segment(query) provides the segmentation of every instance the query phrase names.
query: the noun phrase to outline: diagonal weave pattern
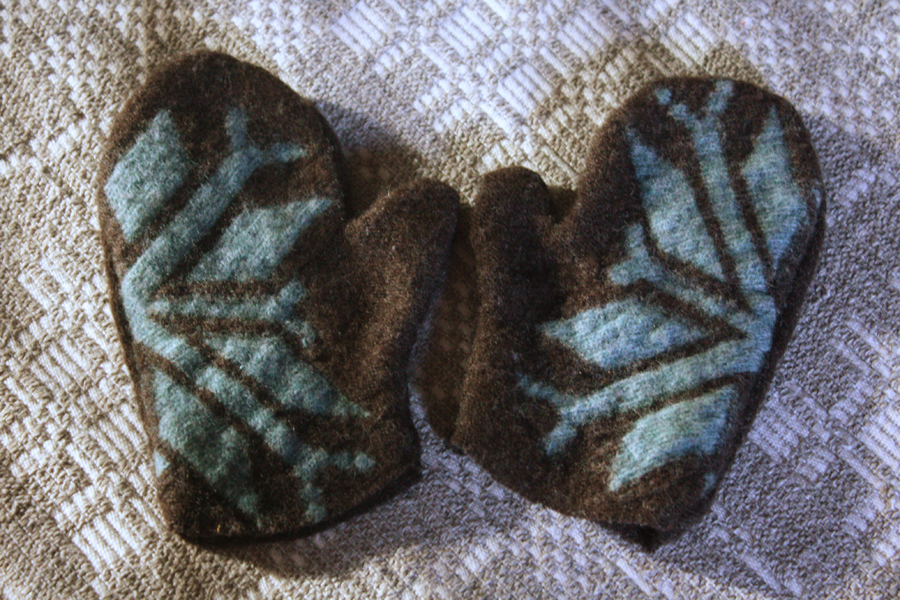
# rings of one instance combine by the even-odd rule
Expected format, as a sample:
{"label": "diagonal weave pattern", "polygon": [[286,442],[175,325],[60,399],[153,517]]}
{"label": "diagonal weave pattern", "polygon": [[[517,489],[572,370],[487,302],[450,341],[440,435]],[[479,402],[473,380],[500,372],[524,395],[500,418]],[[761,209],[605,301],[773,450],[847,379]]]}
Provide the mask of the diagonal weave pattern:
{"label": "diagonal weave pattern", "polygon": [[[0,436],[0,598],[294,598],[642,597],[659,598],[897,597],[900,593],[900,292],[900,181],[900,49],[900,3],[841,0],[806,9],[795,3],[671,0],[578,2],[340,0],[326,5],[288,2],[11,1],[0,5]],[[113,115],[150,68],[184,51],[203,47],[221,50],[266,68],[306,97],[316,98],[349,154],[355,203],[364,204],[380,190],[417,174],[442,178],[470,199],[480,173],[517,163],[541,173],[550,185],[573,187],[594,128],[628,96],[658,75],[708,74],[749,80],[781,94],[798,107],[818,150],[829,201],[828,232],[804,312],[753,427],[708,516],[680,539],[649,555],[602,528],[527,503],[499,486],[469,460],[451,453],[422,422],[424,476],[422,482],[372,511],[307,539],[213,552],[193,547],[166,533],[154,500],[152,465],[107,303],[94,198],[94,173]],[[438,343],[459,346],[469,338],[465,327],[451,332],[437,319]],[[469,289],[449,289],[452,310],[465,320]]]}

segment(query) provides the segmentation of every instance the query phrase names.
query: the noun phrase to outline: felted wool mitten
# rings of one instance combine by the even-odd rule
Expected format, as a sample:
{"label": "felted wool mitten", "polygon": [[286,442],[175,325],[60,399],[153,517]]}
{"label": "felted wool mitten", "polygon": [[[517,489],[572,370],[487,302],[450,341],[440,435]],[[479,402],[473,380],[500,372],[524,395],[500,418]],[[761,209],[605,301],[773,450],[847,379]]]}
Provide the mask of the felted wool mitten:
{"label": "felted wool mitten", "polygon": [[[736,80],[679,79],[659,81],[636,95],[608,120],[595,140],[575,202],[565,215],[554,215],[547,189],[538,175],[520,167],[497,171],[485,176],[475,202],[472,241],[476,262],[479,307],[477,327],[451,441],[472,456],[504,485],[561,512],[603,522],[671,531],[706,504],[729,464],[787,342],[814,266],[823,231],[823,191],[817,161],[801,118],[785,100]],[[434,416],[454,411],[430,410]]]}
{"label": "felted wool mitten", "polygon": [[186,57],[159,71],[127,102],[113,127],[100,175],[99,210],[114,315],[152,449],[161,507],[173,530],[190,539],[249,538],[299,532],[345,516],[417,469],[418,443],[408,407],[408,372],[412,349],[442,278],[455,223],[458,198],[453,190],[435,181],[416,181],[377,201],[364,215],[346,224],[343,218],[339,143],[315,107],[265,71],[221,54],[205,52]]}

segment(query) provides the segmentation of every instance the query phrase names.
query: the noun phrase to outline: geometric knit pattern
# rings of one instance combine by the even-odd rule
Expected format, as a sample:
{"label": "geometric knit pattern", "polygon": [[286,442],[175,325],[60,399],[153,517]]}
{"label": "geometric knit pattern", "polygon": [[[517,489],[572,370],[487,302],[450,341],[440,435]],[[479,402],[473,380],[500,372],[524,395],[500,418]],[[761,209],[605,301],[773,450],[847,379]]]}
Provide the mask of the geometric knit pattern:
{"label": "geometric knit pattern", "polygon": [[[500,169],[484,176],[477,195],[468,236],[476,259],[479,303],[475,337],[464,382],[455,402],[423,394],[429,419],[440,436],[448,436],[505,486],[562,513],[600,522],[672,534],[703,511],[750,424],[788,340],[819,252],[825,205],[818,163],[799,115],[782,99],[746,83],[724,78],[661,78],[632,96],[597,132],[577,192],[553,197],[537,174],[525,168]],[[424,382],[448,383],[438,374],[447,357],[435,350],[423,368]],[[448,413],[456,408],[455,421],[448,428]]]}
{"label": "geometric knit pattern", "polygon": [[[170,298],[160,293],[160,287],[169,281],[188,252],[208,234],[240,192],[248,178],[264,165],[290,162],[306,155],[302,147],[281,142],[261,150],[248,139],[245,111],[231,107],[224,118],[231,151],[213,175],[193,194],[187,203],[147,245],[121,281],[121,295],[129,329],[135,341],[168,363],[181,379],[211,393],[216,402],[254,431],[302,483],[302,497],[307,503],[305,517],[314,524],[328,516],[314,481],[320,471],[332,465],[349,472],[366,471],[374,462],[366,453],[330,452],[304,444],[277,413],[298,410],[317,415],[367,416],[364,410],[349,401],[313,367],[295,358],[290,348],[291,336],[307,348],[316,334],[308,323],[294,314],[296,304],[306,295],[301,281],[290,281],[274,294],[220,299],[201,293]],[[169,453],[178,454],[211,486],[248,517],[262,525],[249,465],[249,441],[206,407],[196,394],[161,369],[153,369],[150,378],[158,421],[158,437]],[[272,208],[247,208],[232,221],[186,276],[191,283],[266,281],[298,238],[333,201],[313,196]],[[183,145],[168,109],[160,111],[115,167],[103,189],[127,239],[138,239],[180,186],[188,170]],[[227,361],[231,369],[220,368],[202,351],[164,325],[165,320],[192,316],[191,329],[228,319],[236,331],[218,329],[205,335],[205,348]],[[284,328],[284,333],[242,334],[249,322]],[[240,376],[249,376],[275,401],[266,403]],[[155,462],[158,477],[167,468],[171,458],[158,453]]]}
{"label": "geometric knit pattern", "polygon": [[[631,128],[626,133],[649,227],[630,225],[626,232],[627,258],[612,267],[607,277],[625,293],[611,302],[541,326],[542,332],[590,363],[621,373],[600,389],[587,395],[568,394],[523,376],[520,383],[527,395],[549,401],[558,410],[558,423],[542,440],[549,456],[565,452],[580,427],[600,419],[651,409],[625,432],[611,466],[608,487],[613,492],[664,465],[688,455],[710,455],[720,450],[726,428],[740,412],[737,375],[755,375],[771,348],[777,313],[772,293],[785,253],[797,232],[808,230],[819,207],[810,205],[795,182],[780,121],[773,108],[753,144],[753,150],[738,170],[753,203],[743,212],[737,194],[738,182],[731,180],[723,147],[725,130],[721,117],[733,93],[733,82],[721,79],[698,112],[671,100],[672,92],[664,83],[653,91],[660,105],[667,107],[669,116],[689,130],[704,189],[694,191],[686,174],[663,158]],[[712,218],[704,221],[700,201],[712,206]],[[719,475],[709,471],[703,478],[710,490]],[[822,193],[817,188],[812,195],[821,203]]]}
{"label": "geometric knit pattern", "polygon": [[[344,599],[573,598],[859,599],[900,597],[900,224],[900,21],[897,1],[837,0],[813,4],[756,0],[614,0],[551,2],[496,0],[345,0],[323,4],[276,0],[237,2],[127,0],[112,2],[9,0],[0,8],[0,598]],[[422,481],[387,503],[309,538],[210,552],[168,532],[156,499],[154,467],[108,302],[95,202],[97,164],[120,104],[153,67],[202,46],[217,49],[265,68],[305,97],[314,98],[344,146],[354,193],[366,198],[415,174],[441,178],[470,200],[481,174],[518,163],[539,173],[550,186],[574,187],[595,128],[642,85],[663,76],[700,75],[751,80],[794,104],[810,131],[827,192],[827,230],[819,264],[796,327],[758,414],[708,514],[682,536],[649,554],[600,526],[522,500],[466,457],[449,450],[420,418]],[[474,316],[465,300],[471,289],[447,289],[454,303],[434,320],[435,344],[467,345]],[[676,257],[690,248],[675,245],[666,250]]]}

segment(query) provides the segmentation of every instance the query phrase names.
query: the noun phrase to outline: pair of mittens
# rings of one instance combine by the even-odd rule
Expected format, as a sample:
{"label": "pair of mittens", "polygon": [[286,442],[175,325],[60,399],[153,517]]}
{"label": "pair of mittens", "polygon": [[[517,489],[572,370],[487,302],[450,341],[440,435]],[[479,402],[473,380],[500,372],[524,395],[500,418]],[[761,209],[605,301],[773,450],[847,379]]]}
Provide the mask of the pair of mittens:
{"label": "pair of mittens", "polygon": [[[420,180],[397,190],[350,223],[343,221],[340,150],[331,130],[312,105],[265,71],[220,54],[203,52],[185,58],[156,73],[127,103],[113,128],[100,173],[99,210],[113,312],[151,443],[162,509],[173,530],[194,541],[261,537],[306,531],[344,517],[410,476],[418,467],[418,443],[408,410],[408,375],[413,349],[443,278],[456,222],[457,194],[443,184]],[[471,240],[476,258],[478,309],[475,339],[459,394],[440,400],[425,396],[434,428],[471,455],[504,485],[562,512],[601,521],[671,531],[709,500],[750,422],[793,327],[822,240],[824,201],[816,159],[800,117],[785,101],[749,85],[727,80],[672,79],[655,83],[632,99],[600,130],[574,205],[559,215],[540,176],[519,167],[486,175],[475,203]],[[445,348],[435,347],[429,362],[439,364]]]}
{"label": "pair of mittens", "polygon": [[426,396],[432,425],[506,487],[563,513],[608,523],[667,532],[675,531],[708,503],[753,417],[789,337],[815,263],[823,232],[824,199],[818,164],[806,130],[795,110],[782,98],[737,81],[679,78],[656,82],[634,96],[606,122],[593,143],[575,202],[565,211],[554,210],[548,189],[537,174],[519,167],[487,174],[476,197],[470,235],[477,281],[477,324],[461,390],[451,399]]}
{"label": "pair of mittens", "polygon": [[442,280],[456,221],[458,198],[454,190],[434,181],[416,181],[377,201],[365,214],[347,223],[343,217],[340,148],[334,135],[315,107],[265,71],[221,54],[203,52],[182,59],[157,72],[126,104],[113,127],[99,179],[99,213],[114,316],[152,449],[161,508],[172,529],[191,540],[254,538],[301,531],[340,519],[417,471],[419,447],[408,406],[408,371],[412,350]]}

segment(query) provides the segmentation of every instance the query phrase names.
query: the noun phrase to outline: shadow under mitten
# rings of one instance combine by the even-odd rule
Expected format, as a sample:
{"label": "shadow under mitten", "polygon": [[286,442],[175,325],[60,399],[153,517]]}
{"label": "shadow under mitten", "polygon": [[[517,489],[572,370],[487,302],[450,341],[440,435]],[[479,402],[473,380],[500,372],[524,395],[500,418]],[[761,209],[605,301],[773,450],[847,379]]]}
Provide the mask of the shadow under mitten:
{"label": "shadow under mitten", "polygon": [[655,83],[628,101],[603,127],[594,142],[576,201],[564,215],[554,216],[548,191],[538,175],[518,167],[487,174],[476,197],[472,236],[478,283],[478,322],[451,441],[482,464],[497,480],[528,498],[565,513],[604,522],[671,532],[705,507],[730,462],[771,379],[773,369],[787,342],[815,263],[823,231],[824,200],[818,164],[807,132],[795,110],[785,100],[747,84],[726,80],[672,79]]}
{"label": "shadow under mitten", "polygon": [[204,52],[184,58],[159,71],[128,101],[114,125],[100,173],[99,211],[114,315],[152,449],[162,509],[173,530],[190,539],[250,538],[302,532],[346,515],[418,469],[418,442],[408,407],[408,371],[412,349],[443,276],[455,224],[458,197],[452,189],[433,181],[416,181],[377,201],[364,215],[346,224],[343,218],[339,143],[315,107],[265,71],[221,54]]}

